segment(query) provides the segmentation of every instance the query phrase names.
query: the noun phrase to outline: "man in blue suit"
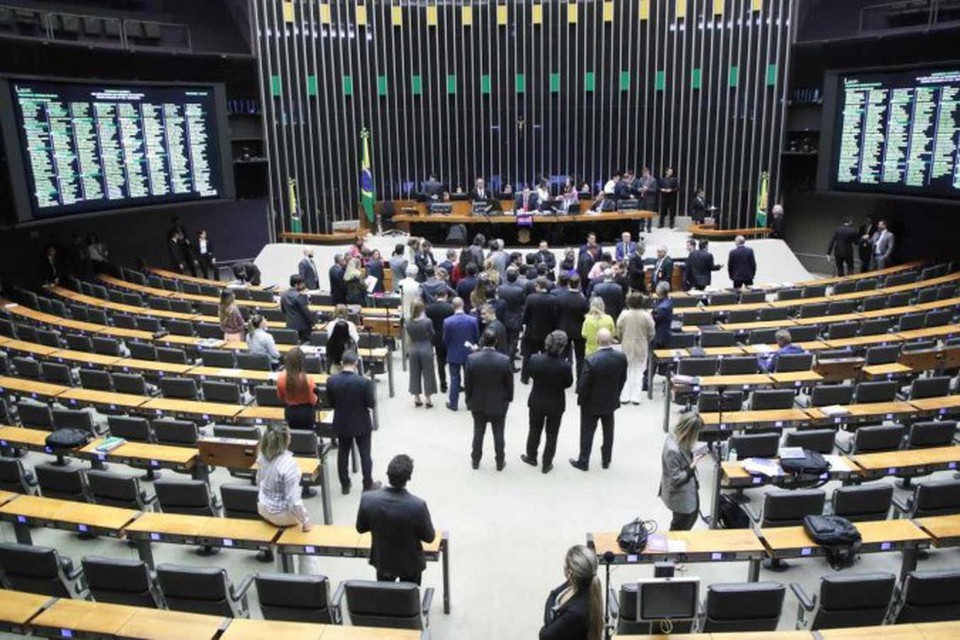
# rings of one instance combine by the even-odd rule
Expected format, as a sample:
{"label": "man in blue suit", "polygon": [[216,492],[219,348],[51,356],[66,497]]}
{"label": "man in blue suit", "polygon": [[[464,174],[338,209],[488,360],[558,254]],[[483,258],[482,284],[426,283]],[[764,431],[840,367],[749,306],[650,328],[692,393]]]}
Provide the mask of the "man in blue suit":
{"label": "man in blue suit", "polygon": [[730,251],[727,264],[729,276],[733,283],[734,289],[739,289],[745,286],[752,286],[757,268],[756,262],[753,250],[745,245],[745,240],[744,236],[740,235],[735,238],[735,247]]}
{"label": "man in blue suit", "polygon": [[630,232],[623,232],[622,234],[621,241],[616,244],[615,249],[615,258],[617,262],[622,262],[631,258],[638,251],[638,247],[637,243],[632,241]]}
{"label": "man in blue suit", "polygon": [[792,343],[792,337],[788,330],[784,329],[779,329],[775,335],[775,339],[778,346],[777,350],[759,358],[759,366],[764,372],[771,373],[776,372],[777,368],[778,359],[780,355],[803,354],[807,351],[800,346]]}
{"label": "man in blue suit", "polygon": [[472,351],[472,346],[479,342],[479,327],[476,318],[464,312],[464,303],[462,298],[458,297],[453,299],[452,304],[455,313],[443,321],[443,341],[446,348],[450,377],[448,409],[453,411],[457,410],[463,370]]}

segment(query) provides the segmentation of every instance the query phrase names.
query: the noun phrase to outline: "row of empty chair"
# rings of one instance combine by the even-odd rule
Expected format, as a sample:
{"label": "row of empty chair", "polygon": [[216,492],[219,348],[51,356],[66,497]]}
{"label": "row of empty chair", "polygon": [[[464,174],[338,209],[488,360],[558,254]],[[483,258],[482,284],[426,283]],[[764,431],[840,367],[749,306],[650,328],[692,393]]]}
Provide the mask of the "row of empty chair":
{"label": "row of empty chair", "polygon": [[0,542],[0,581],[4,588],[62,598],[219,616],[229,618],[248,618],[251,612],[247,591],[255,586],[262,619],[325,624],[344,624],[342,610],[344,597],[351,624],[355,626],[410,629],[427,629],[434,590],[427,588],[421,601],[419,586],[411,583],[387,583],[363,580],[344,580],[332,594],[327,576],[259,573],[234,584],[224,568],[161,564],[153,571],[144,561],[92,556],[83,557],[79,566],[50,547]]}
{"label": "row of empty chair", "polygon": [[[799,601],[795,628],[813,630],[872,626],[884,624],[906,624],[955,620],[955,610],[960,606],[960,571],[956,570],[911,571],[899,589],[894,574],[879,572],[828,575],[821,577],[818,593],[811,597],[797,582],[788,585]],[[694,630],[705,633],[729,633],[732,639],[736,633],[775,631],[779,625],[786,593],[786,586],[777,582],[743,582],[710,584],[695,620],[678,622],[672,626],[671,632],[682,633]],[[617,634],[647,634],[661,632],[660,624],[640,620],[639,612],[642,606],[636,583],[622,584],[618,593],[611,591],[608,596],[616,623]],[[882,635],[882,629],[870,629],[874,633]]]}

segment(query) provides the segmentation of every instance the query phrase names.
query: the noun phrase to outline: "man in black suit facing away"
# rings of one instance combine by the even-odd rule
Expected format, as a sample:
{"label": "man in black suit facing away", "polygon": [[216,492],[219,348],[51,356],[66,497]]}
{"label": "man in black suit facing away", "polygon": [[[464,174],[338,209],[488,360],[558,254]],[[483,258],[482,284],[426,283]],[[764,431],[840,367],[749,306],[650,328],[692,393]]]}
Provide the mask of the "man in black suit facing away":
{"label": "man in black suit facing away", "polygon": [[686,263],[684,286],[684,290],[695,289],[704,290],[712,284],[712,271],[717,271],[723,266],[714,264],[714,255],[708,251],[708,244],[707,240],[701,240],[697,249],[691,247],[696,246],[694,240],[688,240],[688,247],[690,251]]}
{"label": "man in black suit facing away", "polygon": [[316,315],[309,309],[309,301],[304,291],[306,287],[302,278],[295,274],[290,277],[290,288],[281,295],[280,302],[281,309],[285,315],[287,328],[297,330],[301,344],[309,341],[313,326],[317,321]]}
{"label": "man in black suit facing away", "polygon": [[536,354],[531,357],[528,367],[529,372],[533,380],[533,387],[528,399],[529,417],[529,428],[526,446],[526,453],[520,456],[523,462],[532,466],[537,466],[537,457],[542,431],[546,429],[546,441],[543,452],[542,463],[542,473],[548,473],[553,468],[552,461],[555,454],[558,434],[565,408],[565,390],[573,384],[573,375],[570,361],[564,357],[567,345],[567,337],[563,331],[557,330],[548,335],[545,341],[545,352]]}
{"label": "man in black suit facing away", "polygon": [[351,481],[349,475],[349,456],[355,442],[359,451],[363,481],[363,490],[368,491],[380,488],[380,483],[372,481],[371,436],[373,427],[370,412],[376,405],[376,392],[374,383],[357,372],[358,355],[354,350],[347,350],[341,358],[341,370],[336,374],[328,378],[326,386],[328,399],[334,411],[332,428],[338,439],[338,473],[343,494],[349,494],[351,487]]}
{"label": "man in black suit facing away", "polygon": [[571,458],[569,462],[574,467],[582,471],[588,471],[594,436],[598,419],[601,423],[603,432],[603,442],[601,448],[601,456],[602,468],[607,469],[611,463],[614,432],[614,412],[620,407],[620,394],[626,382],[628,363],[624,353],[612,349],[612,335],[608,329],[600,329],[597,334],[598,350],[587,359],[577,385],[578,401],[581,411],[580,458]]}
{"label": "man in black suit facing away", "polygon": [[497,290],[498,298],[504,302],[504,323],[507,332],[508,352],[512,362],[516,359],[518,343],[523,320],[524,305],[526,298],[526,294],[522,285],[518,283],[518,270],[514,265],[506,269],[506,281],[499,285]]}
{"label": "man in black suit facing away", "polygon": [[447,350],[443,337],[443,321],[454,314],[454,309],[449,299],[449,293],[447,289],[442,289],[437,292],[435,300],[426,306],[425,313],[433,324],[434,330],[433,343],[434,347],[441,392],[446,393],[448,389],[446,363]]}
{"label": "man in black suit facing away", "polygon": [[837,275],[841,277],[854,273],[854,246],[859,238],[858,231],[852,227],[852,218],[846,217],[841,225],[836,228],[830,242],[827,253],[828,259],[832,256],[836,263]]}
{"label": "man in black suit facing away", "polygon": [[530,356],[542,350],[545,337],[556,327],[557,317],[557,305],[556,298],[547,292],[548,283],[546,278],[541,276],[535,280],[535,291],[527,297],[524,308],[523,317],[524,331],[522,341],[522,351],[523,359],[521,369],[521,380],[524,384],[528,384],[529,378],[526,369]]}
{"label": "man in black suit facing away", "polygon": [[494,441],[496,466],[499,472],[506,466],[504,436],[505,417],[510,403],[513,399],[513,373],[509,357],[495,350],[497,336],[493,331],[487,330],[481,336],[481,350],[469,356],[466,368],[465,383],[465,397],[467,406],[472,413],[474,422],[474,431],[471,456],[473,469],[478,469],[482,454],[483,441],[487,422],[491,424]]}
{"label": "man in black suit facing away", "polygon": [[756,270],[756,263],[754,253],[752,249],[745,246],[745,237],[740,235],[735,238],[735,247],[730,251],[727,265],[729,276],[733,283],[734,289],[739,289],[745,286],[752,286],[754,281]]}
{"label": "man in black suit facing away", "polygon": [[406,486],[412,475],[414,465],[412,459],[404,454],[399,454],[390,461],[387,470],[389,487],[363,493],[357,516],[356,528],[359,533],[371,532],[372,543],[369,563],[376,568],[378,581],[391,582],[397,580],[420,585],[422,572],[426,566],[422,543],[433,542],[436,534],[427,505],[424,500],[408,492]]}
{"label": "man in black suit facing away", "polygon": [[[328,274],[330,282],[331,300],[333,305],[340,304],[346,304],[346,285],[344,280],[345,268],[345,260],[344,255],[339,253],[334,255],[334,263],[330,268]],[[310,283],[305,281],[308,289]]]}
{"label": "man in black suit facing away", "polygon": [[588,298],[599,297],[604,301],[606,312],[616,321],[624,307],[625,303],[625,298],[623,290],[614,280],[614,271],[610,268],[606,268],[603,274],[603,280],[592,285],[587,296]]}
{"label": "man in black suit facing away", "polygon": [[582,334],[582,328],[584,320],[589,308],[589,302],[580,290],[580,278],[575,274],[570,277],[567,290],[562,292],[557,296],[558,314],[558,328],[566,334],[568,342],[567,354],[572,354],[575,358],[576,375],[579,380],[584,363],[585,353],[585,340]]}
{"label": "man in black suit facing away", "polygon": [[[303,250],[303,257],[298,266],[298,273],[304,280],[307,290],[315,290],[319,289],[319,275],[314,259],[314,254],[313,250],[308,248]],[[331,287],[332,285],[332,268],[331,270]],[[335,256],[336,263],[338,256]]]}

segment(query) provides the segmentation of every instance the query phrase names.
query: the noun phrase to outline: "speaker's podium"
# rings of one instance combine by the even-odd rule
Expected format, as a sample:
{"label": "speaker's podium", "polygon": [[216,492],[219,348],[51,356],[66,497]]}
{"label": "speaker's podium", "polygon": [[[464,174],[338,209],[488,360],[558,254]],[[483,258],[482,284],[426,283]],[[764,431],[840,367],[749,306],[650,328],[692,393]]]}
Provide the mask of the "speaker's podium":
{"label": "speaker's podium", "polygon": [[200,462],[209,466],[223,467],[231,469],[251,469],[256,462],[258,442],[253,440],[248,440],[235,438],[215,437],[204,436],[197,439]]}

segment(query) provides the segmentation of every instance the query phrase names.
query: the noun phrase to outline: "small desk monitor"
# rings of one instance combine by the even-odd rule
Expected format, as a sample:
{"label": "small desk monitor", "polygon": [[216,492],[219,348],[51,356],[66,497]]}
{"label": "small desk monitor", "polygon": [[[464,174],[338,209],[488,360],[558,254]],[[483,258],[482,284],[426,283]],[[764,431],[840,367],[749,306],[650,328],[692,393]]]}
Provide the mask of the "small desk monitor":
{"label": "small desk monitor", "polygon": [[699,578],[685,579],[656,579],[642,580],[637,583],[637,593],[638,601],[637,608],[639,621],[678,620],[687,620],[696,618],[698,607]]}

